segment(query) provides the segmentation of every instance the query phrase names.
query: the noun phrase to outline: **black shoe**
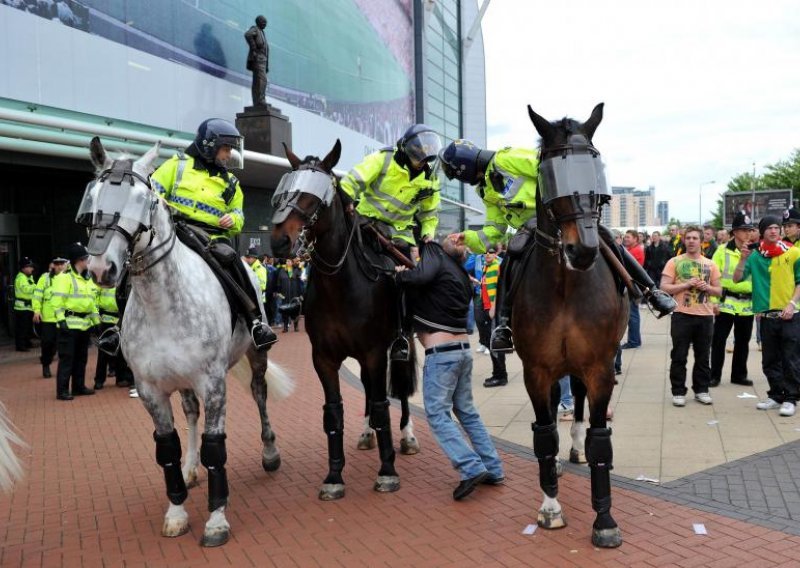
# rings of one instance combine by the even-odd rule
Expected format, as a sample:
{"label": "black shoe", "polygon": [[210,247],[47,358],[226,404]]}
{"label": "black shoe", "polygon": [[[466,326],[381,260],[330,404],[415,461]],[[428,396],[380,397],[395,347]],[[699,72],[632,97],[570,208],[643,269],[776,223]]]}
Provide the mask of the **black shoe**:
{"label": "black shoe", "polygon": [[482,484],[487,485],[492,485],[494,486],[503,484],[505,481],[505,476],[496,477],[490,474],[486,478],[481,481]]}
{"label": "black shoe", "polygon": [[95,382],[94,385],[94,391],[101,390],[104,388],[104,384],[103,383]]}
{"label": "black shoe", "polygon": [[709,383],[709,387],[717,387],[719,386],[721,381],[718,379],[711,379]]}
{"label": "black shoe", "polygon": [[454,500],[462,500],[473,492],[477,486],[483,482],[489,475],[487,471],[482,473],[474,477],[468,479],[462,480],[453,492],[453,496]]}
{"label": "black shoe", "polygon": [[57,394],[57,400],[71,401],[74,397],[71,394],[67,393],[60,393],[62,394]]}
{"label": "black shoe", "polygon": [[110,367],[109,368],[107,374],[108,377],[115,377],[116,373],[114,368]]}
{"label": "black shoe", "polygon": [[51,370],[49,365],[43,365],[43,378],[51,378],[52,376]]}
{"label": "black shoe", "polygon": [[510,353],[514,351],[514,348],[511,328],[507,325],[499,325],[494,330],[491,336],[490,345],[490,351],[493,353]]}
{"label": "black shoe", "polygon": [[251,331],[251,336],[256,349],[260,351],[266,349],[277,341],[278,339],[276,335],[269,326],[257,320],[253,324]]}
{"label": "black shoe", "polygon": [[116,387],[121,388],[129,388],[135,385],[133,383],[132,381],[122,380],[118,380],[115,384]]}
{"label": "black shoe", "polygon": [[504,386],[508,384],[508,379],[504,378],[490,377],[483,382],[483,386],[487,388],[497,387]]}
{"label": "black shoe", "polygon": [[753,381],[748,379],[737,380],[731,380],[731,383],[736,385],[745,386],[753,386]]}
{"label": "black shoe", "polygon": [[73,397],[78,396],[87,396],[94,395],[95,391],[91,389],[84,387],[83,388],[78,390],[71,393]]}
{"label": "black shoe", "polygon": [[626,342],[620,346],[620,349],[626,350],[627,349],[636,349],[641,347],[641,344],[637,345],[631,344],[630,342]]}
{"label": "black shoe", "polygon": [[677,307],[677,303],[671,296],[660,290],[656,289],[648,291],[643,296],[652,309],[656,311],[658,314],[657,318],[660,318],[673,312]]}
{"label": "black shoe", "polygon": [[407,338],[401,335],[396,337],[391,346],[390,351],[390,360],[393,361],[406,362],[410,360],[411,356],[411,347]]}
{"label": "black shoe", "polygon": [[120,347],[120,341],[119,328],[115,327],[109,328],[100,335],[97,342],[98,349],[108,355],[113,357],[118,354]]}
{"label": "black shoe", "polygon": [[30,351],[30,348],[26,347],[22,347],[20,348],[16,348],[16,351],[19,352],[26,352]]}
{"label": "black shoe", "polygon": [[620,376],[622,374],[622,370],[620,369],[615,369],[615,376]]}

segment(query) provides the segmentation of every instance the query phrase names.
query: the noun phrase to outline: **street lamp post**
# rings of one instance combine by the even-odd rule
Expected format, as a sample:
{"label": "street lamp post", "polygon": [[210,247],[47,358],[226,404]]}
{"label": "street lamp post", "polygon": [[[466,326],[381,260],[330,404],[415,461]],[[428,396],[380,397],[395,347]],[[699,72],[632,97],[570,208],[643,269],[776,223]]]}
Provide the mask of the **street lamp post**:
{"label": "street lamp post", "polygon": [[705,185],[716,184],[715,180],[710,180],[705,182],[704,182],[699,185],[699,223],[701,227],[703,225],[702,220],[702,190]]}

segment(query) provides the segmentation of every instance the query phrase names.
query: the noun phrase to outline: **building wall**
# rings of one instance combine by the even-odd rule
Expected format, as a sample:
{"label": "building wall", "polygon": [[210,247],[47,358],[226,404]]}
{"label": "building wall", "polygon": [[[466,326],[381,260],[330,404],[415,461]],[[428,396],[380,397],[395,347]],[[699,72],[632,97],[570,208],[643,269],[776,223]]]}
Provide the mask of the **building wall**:
{"label": "building wall", "polygon": [[638,190],[633,187],[612,187],[612,201],[605,207],[600,221],[613,227],[642,227],[660,224],[655,214],[655,188],[651,186],[648,190]]}

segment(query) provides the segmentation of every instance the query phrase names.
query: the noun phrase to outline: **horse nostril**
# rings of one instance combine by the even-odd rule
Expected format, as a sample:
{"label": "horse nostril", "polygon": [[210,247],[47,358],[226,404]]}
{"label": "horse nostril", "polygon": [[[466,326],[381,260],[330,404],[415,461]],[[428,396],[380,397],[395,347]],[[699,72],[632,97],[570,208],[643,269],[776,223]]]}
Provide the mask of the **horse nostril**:
{"label": "horse nostril", "polygon": [[109,280],[113,280],[116,276],[117,272],[117,267],[115,263],[111,261],[108,269],[106,275]]}

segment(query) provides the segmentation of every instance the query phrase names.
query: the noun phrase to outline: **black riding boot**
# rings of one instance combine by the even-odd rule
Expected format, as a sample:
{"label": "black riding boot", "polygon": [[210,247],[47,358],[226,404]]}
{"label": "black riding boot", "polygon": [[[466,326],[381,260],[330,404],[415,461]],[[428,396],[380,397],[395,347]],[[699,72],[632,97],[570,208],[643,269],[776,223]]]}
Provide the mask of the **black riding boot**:
{"label": "black riding boot", "polygon": [[500,269],[499,282],[496,303],[496,325],[492,333],[490,343],[490,349],[492,353],[510,353],[514,351],[512,332],[510,327],[512,314],[513,299],[510,295],[510,290],[513,279],[513,268],[514,260],[508,255]]}
{"label": "black riding boot", "polygon": [[245,267],[243,263],[236,259],[233,263],[235,278],[240,288],[245,292],[252,302],[253,309],[245,310],[252,340],[257,350],[263,350],[278,341],[278,337],[267,323],[262,322],[260,306],[261,302],[254,288],[251,284]]}
{"label": "black riding boot", "polygon": [[601,237],[612,250],[616,249],[620,251],[623,265],[633,281],[640,290],[644,298],[653,310],[658,313],[658,319],[671,313],[677,308],[677,304],[671,296],[656,288],[654,283],[645,270],[627,250],[624,246],[617,245],[610,231],[602,225],[599,225],[599,233]]}

